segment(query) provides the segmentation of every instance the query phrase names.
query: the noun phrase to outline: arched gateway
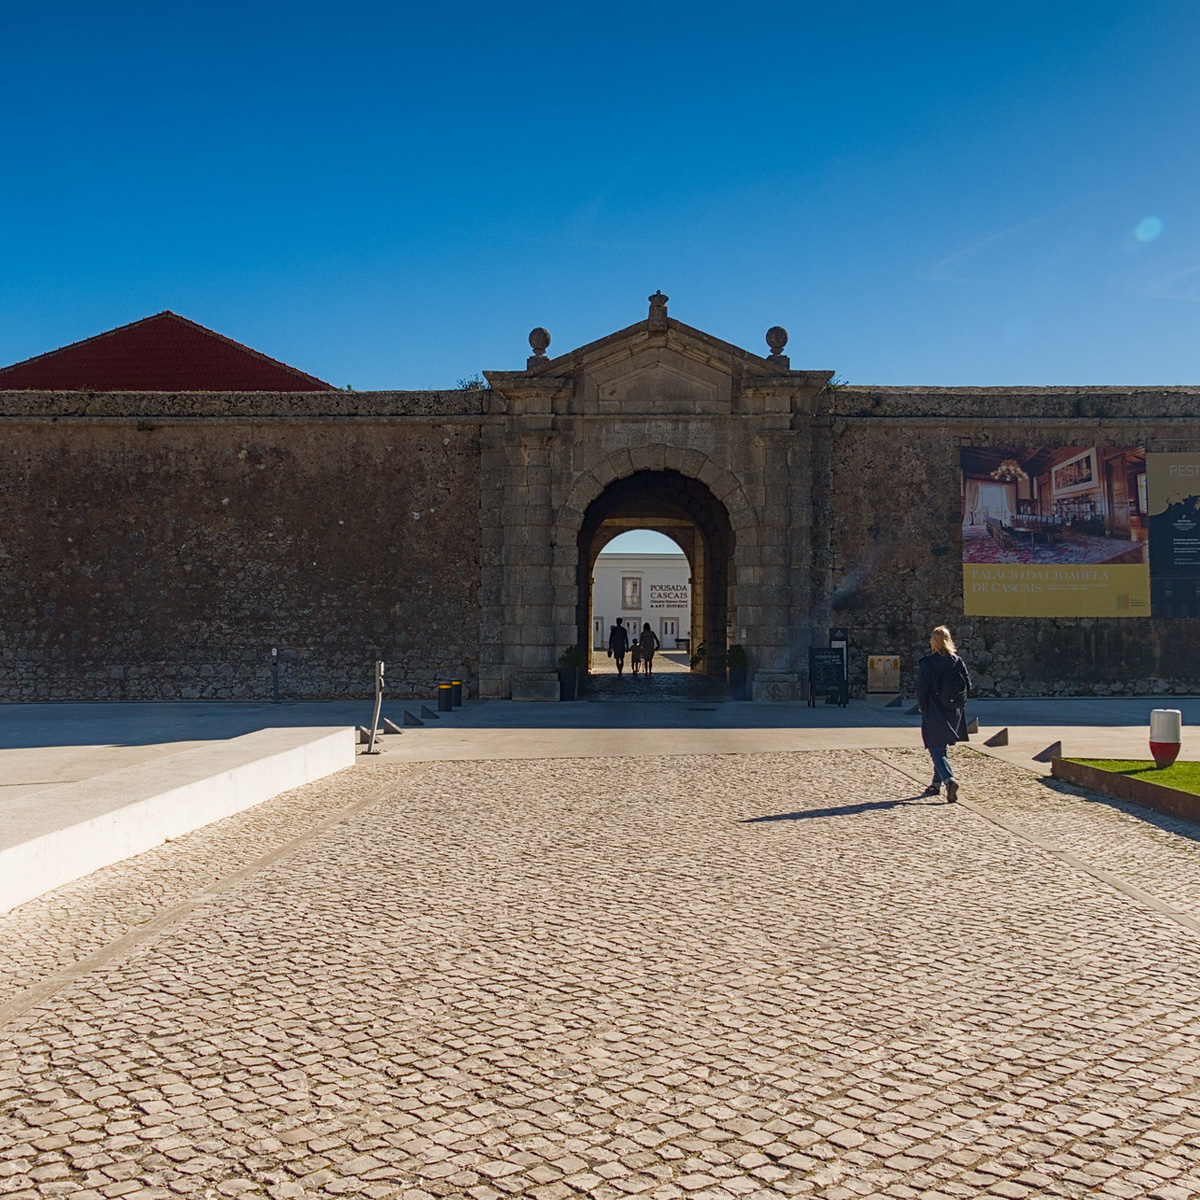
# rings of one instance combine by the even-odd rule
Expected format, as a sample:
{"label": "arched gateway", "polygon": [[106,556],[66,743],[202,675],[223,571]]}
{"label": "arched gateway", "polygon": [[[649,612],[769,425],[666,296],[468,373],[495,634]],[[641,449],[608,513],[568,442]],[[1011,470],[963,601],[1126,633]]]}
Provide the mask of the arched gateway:
{"label": "arched gateway", "polygon": [[693,639],[706,643],[708,671],[723,674],[726,645],[741,642],[750,655],[756,699],[797,699],[814,604],[813,549],[827,534],[813,535],[812,449],[824,426],[814,411],[831,372],[791,372],[782,330],[772,330],[772,354],[764,359],[666,317],[666,296],[651,296],[649,319],[554,360],[545,356],[549,335],[536,329],[529,340],[534,351],[524,372],[487,372],[489,413],[482,432],[481,694],[539,701],[557,699],[556,661],[567,645],[590,645],[590,578],[595,559],[607,540],[631,526],[657,528],[681,542],[693,574]]}
{"label": "arched gateway", "polygon": [[[709,674],[720,675],[724,672],[729,589],[736,571],[733,565],[735,539],[727,508],[705,484],[668,466],[661,470],[639,470],[611,483],[587,506],[577,537],[576,631],[579,644],[590,646],[592,581],[596,559],[607,542],[630,528],[651,528],[675,539],[689,560],[692,584],[692,626],[689,632],[692,646],[706,646],[704,668]],[[749,506],[737,509],[749,523]]]}

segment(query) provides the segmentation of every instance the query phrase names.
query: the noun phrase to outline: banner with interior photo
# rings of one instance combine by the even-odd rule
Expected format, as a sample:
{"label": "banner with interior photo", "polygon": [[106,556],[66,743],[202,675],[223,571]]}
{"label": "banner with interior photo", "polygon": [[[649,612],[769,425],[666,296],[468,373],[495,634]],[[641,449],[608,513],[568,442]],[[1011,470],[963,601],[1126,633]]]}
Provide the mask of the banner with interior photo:
{"label": "banner with interior photo", "polygon": [[1155,617],[1200,617],[1200,452],[1149,453],[1147,463],[1152,611]]}
{"label": "banner with interior photo", "polygon": [[1150,616],[1151,598],[1148,546],[1149,522],[1145,452],[1141,448],[1084,446],[1062,447],[980,446],[960,448],[964,609],[966,615],[1047,617]]}

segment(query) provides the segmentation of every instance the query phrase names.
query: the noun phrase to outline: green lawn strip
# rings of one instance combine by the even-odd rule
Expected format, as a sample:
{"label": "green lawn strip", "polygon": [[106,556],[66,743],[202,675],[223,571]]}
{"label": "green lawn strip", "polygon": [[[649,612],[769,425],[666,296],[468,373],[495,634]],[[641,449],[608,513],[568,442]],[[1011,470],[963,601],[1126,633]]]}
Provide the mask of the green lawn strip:
{"label": "green lawn strip", "polygon": [[1120,760],[1073,758],[1067,761],[1077,762],[1090,767],[1155,783],[1178,790],[1200,795],[1200,762],[1178,761],[1169,767],[1159,770],[1151,760]]}

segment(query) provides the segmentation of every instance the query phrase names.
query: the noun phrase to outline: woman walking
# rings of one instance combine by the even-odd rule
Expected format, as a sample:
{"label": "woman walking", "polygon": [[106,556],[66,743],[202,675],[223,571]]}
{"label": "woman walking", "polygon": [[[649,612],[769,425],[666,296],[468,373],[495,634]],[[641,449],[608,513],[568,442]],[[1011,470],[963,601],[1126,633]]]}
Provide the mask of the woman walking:
{"label": "woman walking", "polygon": [[922,740],[932,759],[934,774],[933,782],[925,790],[925,795],[938,795],[944,783],[948,803],[957,802],[958,786],[947,756],[948,745],[969,740],[965,717],[965,703],[970,684],[969,672],[957,652],[950,630],[940,625],[931,633],[930,644],[932,653],[919,660],[916,688],[918,705],[921,713]]}
{"label": "woman walking", "polygon": [[644,624],[640,639],[644,676],[652,675],[654,655],[660,645],[659,639],[648,622]]}

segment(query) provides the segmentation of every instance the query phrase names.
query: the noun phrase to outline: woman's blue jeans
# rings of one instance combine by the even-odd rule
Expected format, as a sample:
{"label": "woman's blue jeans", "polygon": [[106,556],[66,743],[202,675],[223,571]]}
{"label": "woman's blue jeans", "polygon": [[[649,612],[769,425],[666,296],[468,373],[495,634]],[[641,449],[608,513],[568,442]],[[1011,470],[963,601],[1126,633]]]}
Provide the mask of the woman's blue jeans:
{"label": "woman's blue jeans", "polygon": [[946,745],[927,748],[933,763],[935,781],[939,784],[943,784],[953,779],[953,772],[948,759]]}

